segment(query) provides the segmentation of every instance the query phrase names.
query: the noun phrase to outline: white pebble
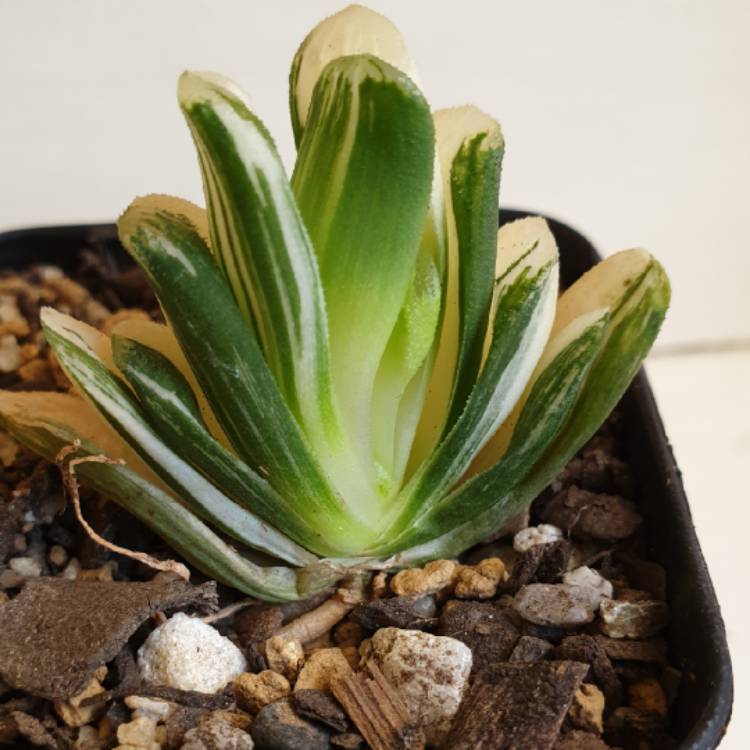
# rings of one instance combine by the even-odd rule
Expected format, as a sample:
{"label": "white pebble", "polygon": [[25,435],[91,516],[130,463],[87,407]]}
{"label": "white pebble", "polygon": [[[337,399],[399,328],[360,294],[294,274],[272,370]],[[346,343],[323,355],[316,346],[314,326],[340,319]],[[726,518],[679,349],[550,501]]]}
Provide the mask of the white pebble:
{"label": "white pebble", "polygon": [[447,734],[463,697],[472,665],[472,652],[464,643],[450,637],[433,635],[425,632],[388,627],[378,630],[361,649],[364,660],[373,658],[388,680],[403,700],[411,716],[422,728],[430,747],[437,747]]}
{"label": "white pebble", "polygon": [[613,594],[613,587],[610,581],[601,576],[599,572],[586,566],[581,566],[565,574],[562,581],[566,584],[577,586],[590,593],[591,597],[591,601],[594,606],[598,607],[602,600],[611,598]]}
{"label": "white pebble", "polygon": [[27,556],[11,558],[8,565],[13,571],[24,577],[38,577],[41,573],[41,565],[36,559]]}
{"label": "white pebble", "polygon": [[183,613],[177,613],[165,623],[153,631],[138,651],[138,665],[141,676],[145,681],[185,690],[193,690],[206,693],[215,693],[247,669],[247,664],[242,652],[227,638],[220,635],[216,629],[196,618],[189,617]]}
{"label": "white pebble", "polygon": [[562,529],[550,524],[541,524],[535,527],[528,527],[516,533],[514,537],[513,544],[514,549],[520,553],[525,552],[535,545],[551,543],[562,539],[564,535]]}

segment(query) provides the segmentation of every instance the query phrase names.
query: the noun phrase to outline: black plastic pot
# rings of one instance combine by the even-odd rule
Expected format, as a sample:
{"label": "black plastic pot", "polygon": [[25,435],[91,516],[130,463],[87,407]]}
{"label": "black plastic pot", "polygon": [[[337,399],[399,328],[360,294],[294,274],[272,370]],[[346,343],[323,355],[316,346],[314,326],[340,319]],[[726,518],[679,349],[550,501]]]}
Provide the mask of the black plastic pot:
{"label": "black plastic pot", "polygon": [[[717,746],[723,735],[731,713],[733,690],[731,664],[721,614],[695,532],[679,472],[646,376],[641,371],[622,400],[630,441],[630,457],[641,487],[640,505],[647,522],[651,557],[666,568],[668,575],[668,596],[672,619],[668,634],[671,662],[684,673],[673,712],[674,732],[680,740],[680,750],[708,750]],[[86,225],[27,229],[0,234],[0,267],[17,269],[33,263],[53,263],[69,270],[74,265],[78,250],[87,246],[106,256],[109,263],[122,266],[131,264],[117,240],[114,225]],[[600,259],[597,252],[582,235],[560,222],[549,220],[561,252],[563,284],[569,284]],[[501,224],[528,214],[520,211],[500,211]]]}

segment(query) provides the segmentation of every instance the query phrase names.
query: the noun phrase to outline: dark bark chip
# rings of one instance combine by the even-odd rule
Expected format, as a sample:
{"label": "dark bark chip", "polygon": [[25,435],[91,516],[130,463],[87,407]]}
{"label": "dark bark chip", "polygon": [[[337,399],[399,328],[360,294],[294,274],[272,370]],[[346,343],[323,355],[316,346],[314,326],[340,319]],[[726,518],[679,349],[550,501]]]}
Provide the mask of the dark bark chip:
{"label": "dark bark chip", "polygon": [[90,681],[97,668],[113,659],[140,624],[156,612],[194,605],[208,610],[216,607],[216,591],[214,582],[195,587],[181,581],[146,582],[69,581],[57,578],[31,579],[20,594],[0,608],[0,678],[13,688],[52,700],[63,700],[79,694]]}
{"label": "dark bark chip", "polygon": [[587,665],[566,661],[532,663],[528,662],[493,664],[481,670],[461,706],[448,736],[441,747],[445,750],[550,750],[554,745],[574,695],[587,672]]}

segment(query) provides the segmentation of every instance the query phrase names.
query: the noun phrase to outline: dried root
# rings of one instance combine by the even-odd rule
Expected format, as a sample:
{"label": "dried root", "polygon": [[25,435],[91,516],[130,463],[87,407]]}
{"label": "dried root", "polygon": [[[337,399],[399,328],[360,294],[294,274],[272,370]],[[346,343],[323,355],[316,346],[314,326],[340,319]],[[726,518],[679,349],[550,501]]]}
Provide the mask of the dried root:
{"label": "dried root", "polygon": [[98,544],[112,551],[143,563],[149,567],[156,570],[174,573],[186,581],[190,579],[190,573],[186,566],[176,561],[170,560],[159,560],[145,553],[131,550],[109,542],[97,533],[88,523],[83,516],[81,509],[79,487],[75,471],[76,467],[84,463],[98,463],[114,465],[125,465],[122,460],[115,461],[104,455],[90,455],[67,459],[80,449],[80,440],[65,447],[57,454],[55,462],[60,470],[64,487],[73,505],[76,518],[90,538]]}

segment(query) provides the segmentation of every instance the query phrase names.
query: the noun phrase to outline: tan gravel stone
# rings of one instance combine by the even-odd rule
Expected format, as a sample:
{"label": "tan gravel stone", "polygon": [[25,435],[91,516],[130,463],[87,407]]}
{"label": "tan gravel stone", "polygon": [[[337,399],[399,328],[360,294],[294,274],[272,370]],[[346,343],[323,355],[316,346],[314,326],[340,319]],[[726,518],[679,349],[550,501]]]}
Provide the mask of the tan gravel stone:
{"label": "tan gravel stone", "polygon": [[80,727],[94,721],[100,717],[106,708],[106,703],[102,702],[84,706],[79,705],[85,699],[103,693],[104,689],[100,682],[106,674],[106,668],[104,673],[98,672],[97,677],[93,678],[87,687],[80,693],[67,701],[62,701],[54,703],[55,711],[68,727]]}
{"label": "tan gravel stone", "polygon": [[569,717],[573,725],[580,729],[601,734],[603,730],[603,713],[605,705],[605,697],[598,687],[589,683],[583,683],[576,692],[569,711]]}
{"label": "tan gravel stone", "polygon": [[117,738],[119,743],[132,745],[143,748],[150,748],[155,741],[157,723],[152,717],[146,716],[140,716],[128,722],[121,724],[117,730]]}
{"label": "tan gravel stone", "polygon": [[455,560],[437,560],[429,563],[423,568],[414,568],[403,570],[396,574],[391,581],[391,589],[396,595],[405,596],[422,596],[436,593],[453,587],[461,566]]}
{"label": "tan gravel stone", "polygon": [[270,669],[281,674],[293,685],[305,660],[304,648],[299,640],[288,640],[282,636],[275,636],[265,641],[266,660]]}
{"label": "tan gravel stone", "polygon": [[459,572],[454,592],[455,596],[460,599],[476,599],[480,600],[492,598],[496,595],[497,589],[497,583],[479,573],[475,568],[466,567]]}
{"label": "tan gravel stone", "polygon": [[238,707],[254,716],[265,706],[291,694],[291,687],[288,680],[282,675],[271,670],[265,670],[257,674],[251,673],[244,673],[238,676],[233,683],[233,688]]}
{"label": "tan gravel stone", "polygon": [[330,648],[319,650],[310,655],[304,665],[295,684],[295,691],[303,689],[310,689],[327,690],[332,680],[346,677],[352,674],[352,669],[348,660],[340,648]]}

